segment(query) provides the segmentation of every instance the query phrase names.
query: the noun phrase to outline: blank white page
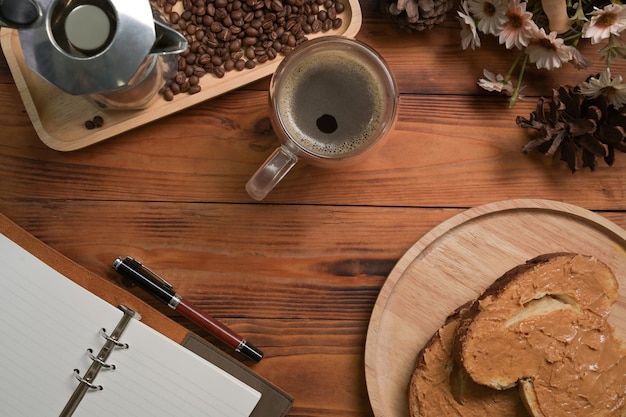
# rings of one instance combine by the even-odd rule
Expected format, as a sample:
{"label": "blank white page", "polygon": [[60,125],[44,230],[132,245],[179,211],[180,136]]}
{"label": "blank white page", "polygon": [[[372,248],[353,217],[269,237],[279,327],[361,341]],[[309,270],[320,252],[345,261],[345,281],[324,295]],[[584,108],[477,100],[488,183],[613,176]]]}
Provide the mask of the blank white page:
{"label": "blank white page", "polygon": [[[74,368],[79,370],[83,376],[91,362],[86,352],[89,347],[97,354],[105,341],[99,333],[102,327],[110,334],[123,315],[121,311],[83,288],[44,263],[0,233],[0,367],[2,374],[0,381],[0,399],[3,415],[27,417],[58,416],[79,383],[74,376]],[[73,416],[106,417],[117,415],[144,417],[172,416],[246,417],[251,413],[261,397],[260,393],[214,365],[137,320],[133,319],[120,338],[130,348],[113,350],[107,362],[115,364],[115,371],[102,369],[94,381],[103,390],[87,392]]]}

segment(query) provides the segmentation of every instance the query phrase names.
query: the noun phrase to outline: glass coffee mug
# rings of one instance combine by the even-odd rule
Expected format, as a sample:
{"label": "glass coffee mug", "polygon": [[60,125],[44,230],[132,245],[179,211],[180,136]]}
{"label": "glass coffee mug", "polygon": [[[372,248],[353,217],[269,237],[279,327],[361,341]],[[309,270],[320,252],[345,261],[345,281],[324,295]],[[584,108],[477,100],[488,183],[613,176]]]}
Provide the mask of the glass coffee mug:
{"label": "glass coffee mug", "polygon": [[353,162],[380,146],[394,123],[399,99],[396,83],[390,70],[381,56],[370,47],[360,41],[336,36],[327,36],[308,41],[300,45],[280,63],[270,82],[270,117],[273,128],[282,145],[274,151],[246,184],[247,193],[256,200],[263,200],[299,160],[312,165],[330,168]]}

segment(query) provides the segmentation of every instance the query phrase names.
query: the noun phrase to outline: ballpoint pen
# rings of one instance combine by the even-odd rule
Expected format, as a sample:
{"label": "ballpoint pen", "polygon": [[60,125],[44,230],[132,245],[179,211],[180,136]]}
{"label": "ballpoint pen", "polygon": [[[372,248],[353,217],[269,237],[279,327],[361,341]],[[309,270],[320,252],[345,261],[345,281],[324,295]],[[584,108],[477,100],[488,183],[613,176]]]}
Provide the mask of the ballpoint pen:
{"label": "ballpoint pen", "polygon": [[195,306],[174,291],[173,286],[140,262],[130,257],[118,257],[113,263],[113,268],[123,276],[127,277],[175,310],[202,327],[237,351],[255,362],[259,362],[263,357],[262,352],[235,332],[209,315],[203,313]]}

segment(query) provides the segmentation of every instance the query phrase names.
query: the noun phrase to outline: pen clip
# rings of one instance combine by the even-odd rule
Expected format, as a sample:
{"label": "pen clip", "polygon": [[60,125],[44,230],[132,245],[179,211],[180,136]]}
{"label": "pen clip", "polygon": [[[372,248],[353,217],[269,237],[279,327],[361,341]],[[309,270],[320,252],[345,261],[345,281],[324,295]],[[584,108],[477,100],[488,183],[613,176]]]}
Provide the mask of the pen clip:
{"label": "pen clip", "polygon": [[147,272],[150,277],[153,278],[162,284],[167,289],[173,289],[173,285],[171,284],[154,271],[139,261],[131,257],[126,257],[126,260],[130,261],[134,263],[140,268],[144,271]]}

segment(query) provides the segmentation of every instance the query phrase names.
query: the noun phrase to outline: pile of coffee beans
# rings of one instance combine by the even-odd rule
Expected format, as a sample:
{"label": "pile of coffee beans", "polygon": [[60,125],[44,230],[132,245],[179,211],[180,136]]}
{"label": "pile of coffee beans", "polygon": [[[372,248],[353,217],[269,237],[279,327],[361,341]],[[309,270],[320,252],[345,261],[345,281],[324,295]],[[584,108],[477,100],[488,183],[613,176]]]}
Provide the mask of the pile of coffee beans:
{"label": "pile of coffee beans", "polygon": [[[172,101],[175,95],[182,93],[196,94],[201,91],[200,78],[208,74],[221,78],[229,71],[241,71],[254,68],[281,55],[286,56],[298,45],[308,39],[307,35],[339,29],[344,24],[340,16],[346,8],[342,0],[152,0],[162,10],[174,28],[184,35],[190,46],[178,57],[178,71],[174,79],[170,81],[163,95],[166,100]],[[182,1],[182,13],[176,5]]]}

